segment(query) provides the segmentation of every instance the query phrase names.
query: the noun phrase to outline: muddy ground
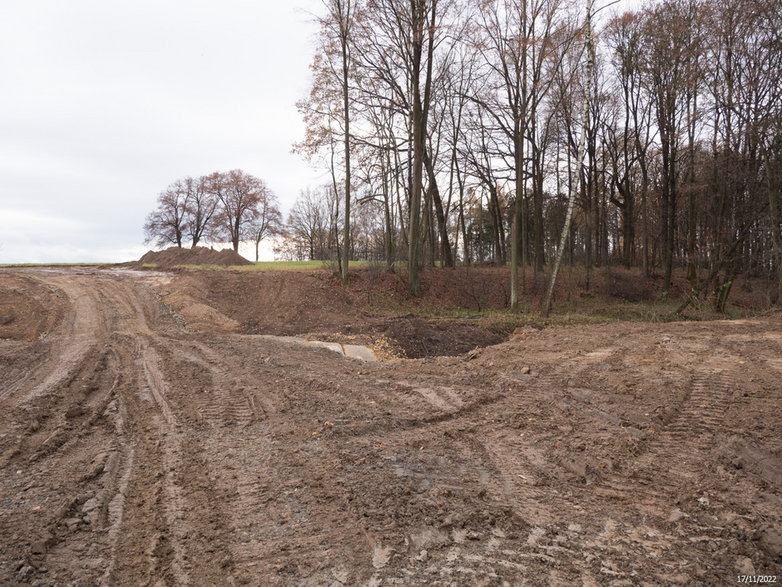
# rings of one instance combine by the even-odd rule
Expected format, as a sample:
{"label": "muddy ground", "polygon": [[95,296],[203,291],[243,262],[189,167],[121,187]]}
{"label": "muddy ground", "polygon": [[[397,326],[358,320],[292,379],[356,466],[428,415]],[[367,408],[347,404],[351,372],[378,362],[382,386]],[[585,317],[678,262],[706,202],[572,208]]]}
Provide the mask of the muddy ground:
{"label": "muddy ground", "polygon": [[[362,363],[322,349],[262,338],[263,322],[222,311],[212,299],[221,283],[198,289],[169,274],[115,269],[0,269],[0,584],[71,585],[717,585],[737,583],[737,575],[781,575],[782,564],[782,314],[751,320],[653,324],[633,323],[517,330],[508,342],[455,356]],[[336,336],[325,307],[321,319],[300,330]],[[367,337],[374,317],[355,312],[357,333]],[[285,286],[255,301],[271,313]]]}

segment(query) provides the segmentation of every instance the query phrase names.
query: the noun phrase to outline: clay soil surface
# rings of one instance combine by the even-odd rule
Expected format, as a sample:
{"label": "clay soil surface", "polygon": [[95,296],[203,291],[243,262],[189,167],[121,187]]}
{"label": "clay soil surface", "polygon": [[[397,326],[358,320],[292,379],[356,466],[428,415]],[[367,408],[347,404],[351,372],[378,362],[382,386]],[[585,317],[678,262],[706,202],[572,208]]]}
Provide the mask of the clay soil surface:
{"label": "clay soil surface", "polygon": [[365,363],[344,358],[328,350],[265,338],[262,334],[316,334],[348,336],[346,314],[360,336],[381,338],[387,325],[357,307],[357,300],[336,300],[309,314],[279,300],[317,300],[306,277],[269,277],[269,288],[231,309],[218,301],[237,294],[241,281],[110,268],[0,269],[0,585],[719,585],[736,584],[738,575],[782,575],[782,314],[749,320],[653,324],[635,323],[520,329],[507,342],[449,357],[428,357]]}

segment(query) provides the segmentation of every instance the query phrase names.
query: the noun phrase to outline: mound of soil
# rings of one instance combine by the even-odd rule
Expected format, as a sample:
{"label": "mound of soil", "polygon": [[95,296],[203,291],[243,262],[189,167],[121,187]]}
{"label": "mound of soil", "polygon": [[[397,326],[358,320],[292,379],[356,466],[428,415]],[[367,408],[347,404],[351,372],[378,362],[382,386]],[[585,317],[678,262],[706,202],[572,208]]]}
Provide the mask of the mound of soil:
{"label": "mound of soil", "polygon": [[172,247],[162,251],[149,251],[137,262],[141,265],[153,265],[161,269],[171,269],[178,266],[187,265],[208,265],[229,266],[248,265],[252,263],[232,250],[227,248],[219,251],[204,247],[184,248]]}
{"label": "mound of soil", "polygon": [[3,275],[0,285],[0,339],[23,341],[33,341],[53,331],[62,319],[67,303],[62,292],[39,281],[22,275]]}

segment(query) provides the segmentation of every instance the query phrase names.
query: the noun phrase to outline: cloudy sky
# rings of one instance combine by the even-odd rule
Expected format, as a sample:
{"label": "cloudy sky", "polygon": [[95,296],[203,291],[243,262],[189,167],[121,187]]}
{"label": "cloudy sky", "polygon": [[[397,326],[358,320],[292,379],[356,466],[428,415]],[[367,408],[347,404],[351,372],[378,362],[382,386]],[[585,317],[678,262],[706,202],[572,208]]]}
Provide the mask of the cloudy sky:
{"label": "cloudy sky", "polygon": [[268,0],[176,0],[29,0],[4,3],[0,26],[0,263],[37,262],[124,261],[138,258],[145,250],[142,227],[146,214],[154,207],[157,194],[176,178],[238,168],[263,178],[288,209],[301,189],[327,180],[289,150],[304,133],[294,102],[306,95],[316,28],[311,16],[321,5],[319,0],[272,1]]}

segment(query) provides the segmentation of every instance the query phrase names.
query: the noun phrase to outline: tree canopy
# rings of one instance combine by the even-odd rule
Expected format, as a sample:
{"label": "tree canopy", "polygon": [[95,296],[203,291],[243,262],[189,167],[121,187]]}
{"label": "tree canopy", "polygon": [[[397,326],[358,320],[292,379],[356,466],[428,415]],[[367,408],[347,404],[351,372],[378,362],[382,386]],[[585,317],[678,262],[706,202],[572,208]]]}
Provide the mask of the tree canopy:
{"label": "tree canopy", "polygon": [[[613,263],[640,267],[648,274],[659,270],[667,288],[674,267],[686,268],[695,293],[711,292],[719,308],[738,273],[757,274],[777,279],[782,292],[782,220],[779,201],[782,152],[782,11],[778,0],[656,0],[637,10],[602,9],[599,2],[573,3],[562,0],[328,0],[323,7],[320,48],[313,60],[311,94],[299,104],[307,131],[297,149],[330,170],[333,183],[317,193],[332,203],[326,233],[335,258],[337,251],[383,259],[392,267],[395,259],[408,260],[410,291],[417,292],[417,269],[424,265],[485,262],[512,264],[512,293],[525,274],[516,268],[543,271],[558,256],[590,268]],[[352,204],[353,215],[374,218],[345,226],[339,200]],[[343,241],[368,240],[372,246],[360,248],[338,239],[342,229]],[[565,238],[559,237],[569,217]]]}
{"label": "tree canopy", "polygon": [[156,209],[148,215],[144,227],[146,241],[161,246],[172,245],[180,247],[188,244],[194,248],[203,240],[230,242],[237,253],[241,241],[250,240],[256,245],[256,261],[261,240],[279,233],[282,229],[281,214],[276,196],[261,179],[237,169],[226,172],[217,172],[197,178],[188,177],[175,181],[159,194]]}

